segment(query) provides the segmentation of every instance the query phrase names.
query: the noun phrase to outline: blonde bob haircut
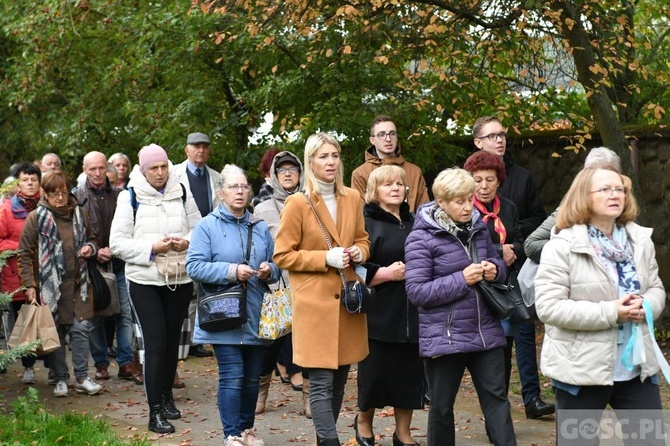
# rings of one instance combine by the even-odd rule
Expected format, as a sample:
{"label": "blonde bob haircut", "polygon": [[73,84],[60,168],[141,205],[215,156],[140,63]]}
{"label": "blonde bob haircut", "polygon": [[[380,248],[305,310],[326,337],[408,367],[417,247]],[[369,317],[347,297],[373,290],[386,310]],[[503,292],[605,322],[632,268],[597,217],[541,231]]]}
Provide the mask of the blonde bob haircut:
{"label": "blonde bob haircut", "polygon": [[[304,156],[304,167],[305,191],[308,195],[312,193],[320,193],[320,189],[311,164],[316,152],[323,146],[327,144],[333,145],[341,156],[341,147],[335,138],[326,133],[317,133],[308,137],[305,147]],[[343,163],[340,158],[339,166],[335,181],[335,195],[346,195],[346,189],[343,180]]]}
{"label": "blonde bob haircut", "polygon": [[445,202],[449,202],[457,198],[466,197],[475,192],[475,182],[471,174],[466,170],[459,168],[448,168],[439,173],[432,185],[432,191],[436,200],[440,200]]}
{"label": "blonde bob haircut", "polygon": [[[591,220],[591,211],[588,207],[589,197],[591,193],[593,175],[600,169],[594,168],[586,168],[579,172],[573,181],[568,191],[563,198],[559,206],[556,223],[557,232],[577,224],[588,224]],[[635,220],[639,212],[636,200],[632,195],[632,191],[628,188],[628,192],[624,199],[624,205],[622,213],[615,221],[619,226]],[[630,184],[630,180],[626,181],[624,177],[616,172],[612,171],[620,176],[624,187]]]}
{"label": "blonde bob haircut", "polygon": [[[373,170],[370,174],[367,183],[365,195],[365,202],[379,204],[379,196],[377,191],[380,185],[390,181],[402,180],[404,187],[407,183],[406,172],[401,167],[394,165],[385,165]],[[406,199],[407,191],[406,187],[402,194]]]}

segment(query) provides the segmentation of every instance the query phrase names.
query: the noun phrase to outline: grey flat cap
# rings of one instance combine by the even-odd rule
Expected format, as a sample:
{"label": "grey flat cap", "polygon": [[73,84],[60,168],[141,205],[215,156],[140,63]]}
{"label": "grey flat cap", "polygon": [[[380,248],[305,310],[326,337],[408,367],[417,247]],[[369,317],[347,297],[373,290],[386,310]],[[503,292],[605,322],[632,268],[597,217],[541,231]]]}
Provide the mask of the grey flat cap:
{"label": "grey flat cap", "polygon": [[205,134],[200,132],[196,132],[188,135],[187,140],[187,144],[197,144],[202,143],[211,144],[209,137]]}

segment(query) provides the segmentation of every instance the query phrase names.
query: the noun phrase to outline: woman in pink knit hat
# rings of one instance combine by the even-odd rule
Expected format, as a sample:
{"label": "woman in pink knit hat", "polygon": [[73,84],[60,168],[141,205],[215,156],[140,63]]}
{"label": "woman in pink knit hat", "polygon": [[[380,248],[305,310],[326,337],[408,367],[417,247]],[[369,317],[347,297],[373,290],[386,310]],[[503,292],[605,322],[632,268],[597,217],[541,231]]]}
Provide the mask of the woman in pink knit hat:
{"label": "woman in pink knit hat", "polygon": [[172,166],[164,149],[154,143],[142,148],[139,154],[139,162],[129,176],[128,189],[119,194],[116,210],[111,228],[110,245],[113,254],[126,262],[126,272],[134,315],[139,324],[144,342],[144,383],[150,409],[149,430],[159,433],[171,433],[176,430],[169,420],[179,419],[182,413],[176,408],[172,392],[172,386],[176,371],[179,341],[182,323],[187,314],[189,303],[193,294],[192,282],[185,272],[185,258],[193,228],[201,217],[193,197],[182,186],[177,175],[170,174]]}

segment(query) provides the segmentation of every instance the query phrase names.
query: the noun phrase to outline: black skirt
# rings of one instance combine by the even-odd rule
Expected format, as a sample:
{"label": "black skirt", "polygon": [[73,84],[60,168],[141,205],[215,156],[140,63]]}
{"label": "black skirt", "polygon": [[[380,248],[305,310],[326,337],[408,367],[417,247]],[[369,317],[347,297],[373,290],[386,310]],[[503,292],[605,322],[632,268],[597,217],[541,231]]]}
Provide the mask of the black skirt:
{"label": "black skirt", "polygon": [[406,409],[423,409],[424,394],[426,388],[423,361],[419,356],[418,344],[402,343],[389,343],[369,339],[369,354],[363,361],[358,364],[358,406],[361,411],[366,411],[372,408],[383,408],[388,406]]}

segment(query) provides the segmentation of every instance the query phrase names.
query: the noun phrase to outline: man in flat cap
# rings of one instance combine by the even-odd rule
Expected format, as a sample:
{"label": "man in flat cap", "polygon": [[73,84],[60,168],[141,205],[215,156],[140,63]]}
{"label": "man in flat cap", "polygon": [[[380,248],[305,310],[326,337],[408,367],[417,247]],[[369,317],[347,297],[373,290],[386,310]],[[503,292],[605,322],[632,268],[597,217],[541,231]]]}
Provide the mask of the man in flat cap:
{"label": "man in flat cap", "polygon": [[[203,218],[218,206],[221,202],[216,193],[216,186],[220,180],[220,173],[206,165],[210,155],[210,138],[206,134],[198,132],[188,134],[185,149],[187,159],[181,163],[175,166],[175,172],[179,177],[182,184],[191,192]],[[205,349],[201,344],[191,344],[188,354],[192,356],[205,357],[214,355],[212,351]],[[197,300],[193,300],[189,308],[189,316],[192,328],[194,325]]]}

